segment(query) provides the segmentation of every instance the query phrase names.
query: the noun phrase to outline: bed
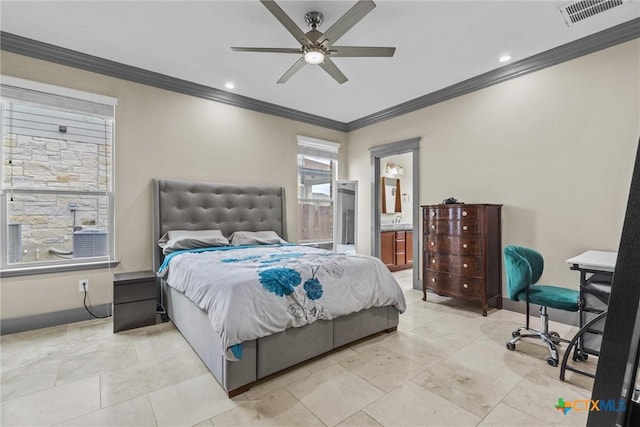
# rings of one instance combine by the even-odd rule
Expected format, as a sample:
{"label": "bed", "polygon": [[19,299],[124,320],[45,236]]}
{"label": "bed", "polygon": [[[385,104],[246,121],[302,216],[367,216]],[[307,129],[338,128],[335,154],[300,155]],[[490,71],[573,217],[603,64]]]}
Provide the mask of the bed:
{"label": "bed", "polygon": [[[280,371],[363,338],[383,332],[394,332],[398,324],[401,303],[371,307],[329,319],[319,318],[313,322],[299,327],[292,327],[269,335],[246,340],[241,343],[241,357],[237,360],[230,356],[228,340],[221,337],[216,331],[208,313],[189,299],[184,292],[171,286],[172,276],[168,275],[161,279],[162,302],[169,318],[192,347],[230,397],[244,392],[257,382]],[[227,237],[238,231],[272,232],[287,240],[285,197],[284,188],[205,183],[196,183],[168,180],[153,180],[153,260],[155,272],[159,270],[165,259],[162,249],[156,243],[170,230],[219,230]]]}

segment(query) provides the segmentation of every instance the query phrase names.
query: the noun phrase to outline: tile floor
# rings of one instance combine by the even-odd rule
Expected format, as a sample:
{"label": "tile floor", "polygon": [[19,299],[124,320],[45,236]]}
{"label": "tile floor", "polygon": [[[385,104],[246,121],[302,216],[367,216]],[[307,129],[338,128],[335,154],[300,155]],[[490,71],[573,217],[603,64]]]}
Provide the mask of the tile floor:
{"label": "tile floor", "polygon": [[[559,400],[589,399],[593,382],[586,376],[570,373],[566,382],[558,381],[559,369],[546,365],[546,348],[534,343],[519,344],[516,352],[507,351],[505,344],[514,329],[523,322],[524,315],[504,310],[491,310],[486,318],[481,317],[480,306],[429,295],[430,302],[423,302],[421,292],[411,289],[411,270],[394,273],[405,292],[409,309],[401,317],[397,332],[377,336],[301,366],[255,387],[236,398],[229,399],[177,330],[169,322],[113,335],[111,320],[95,320],[5,336],[1,338],[0,425],[8,426],[70,425],[75,426],[127,425],[136,426],[242,426],[246,425],[347,426],[507,426],[585,425],[587,413],[572,411],[565,415],[553,407]],[[554,323],[554,328],[567,337],[574,333],[576,328]]]}

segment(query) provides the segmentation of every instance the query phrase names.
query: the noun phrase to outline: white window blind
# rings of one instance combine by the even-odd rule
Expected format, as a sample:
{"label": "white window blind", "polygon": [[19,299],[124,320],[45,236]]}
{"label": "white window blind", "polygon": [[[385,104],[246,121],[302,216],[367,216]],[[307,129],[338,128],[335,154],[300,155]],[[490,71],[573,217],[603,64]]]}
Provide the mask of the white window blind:
{"label": "white window blind", "polygon": [[114,118],[117,99],[110,97],[32,81],[17,78],[9,76],[0,76],[0,96],[3,98],[18,101],[24,104],[47,106],[62,110],[87,113],[97,115],[108,118]]}
{"label": "white window blind", "polygon": [[333,142],[316,139],[302,136],[298,136],[298,153],[306,155],[325,158],[334,160],[338,160],[338,152],[340,144]]}

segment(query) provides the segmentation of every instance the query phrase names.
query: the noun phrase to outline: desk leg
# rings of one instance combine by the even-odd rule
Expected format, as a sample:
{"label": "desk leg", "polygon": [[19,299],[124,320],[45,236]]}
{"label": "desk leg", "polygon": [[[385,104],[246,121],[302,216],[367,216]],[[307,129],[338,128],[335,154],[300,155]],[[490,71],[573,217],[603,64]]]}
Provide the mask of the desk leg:
{"label": "desk leg", "polygon": [[[583,290],[586,285],[587,281],[586,276],[587,272],[581,269],[580,274],[579,315],[579,325],[581,329],[585,324],[585,314],[582,308],[584,303],[584,299]],[[573,356],[573,361],[587,361],[588,355],[583,351],[584,347],[582,335],[579,335]]]}

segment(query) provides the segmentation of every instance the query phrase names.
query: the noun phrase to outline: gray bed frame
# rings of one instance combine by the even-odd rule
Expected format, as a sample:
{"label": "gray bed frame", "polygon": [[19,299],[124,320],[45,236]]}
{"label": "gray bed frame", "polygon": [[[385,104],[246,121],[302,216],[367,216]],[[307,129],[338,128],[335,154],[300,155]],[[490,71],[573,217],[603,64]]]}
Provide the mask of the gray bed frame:
{"label": "gray bed frame", "polygon": [[[383,331],[391,332],[396,329],[398,322],[398,310],[392,306],[376,307],[327,321],[323,320],[298,328],[292,328],[276,334],[243,343],[243,355],[241,361],[229,361],[224,357],[225,351],[209,320],[207,313],[192,303],[180,292],[167,285],[163,279],[162,284],[163,303],[170,319],[189,343],[230,397],[245,392],[257,381],[282,370],[357,340]],[[153,180],[153,264],[156,272],[163,260],[163,254],[156,241],[168,230],[187,230],[220,229],[227,238],[235,231],[274,231],[287,240],[285,198],[284,189],[279,187],[263,187],[205,183],[194,183],[166,180]]]}

